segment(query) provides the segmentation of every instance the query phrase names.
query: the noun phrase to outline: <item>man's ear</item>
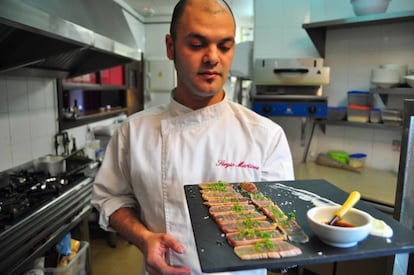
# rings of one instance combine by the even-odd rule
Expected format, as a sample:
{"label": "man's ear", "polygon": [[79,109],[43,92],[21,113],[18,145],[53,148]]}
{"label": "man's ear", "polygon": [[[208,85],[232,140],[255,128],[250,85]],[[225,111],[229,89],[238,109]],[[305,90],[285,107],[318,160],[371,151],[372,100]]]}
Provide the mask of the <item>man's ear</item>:
{"label": "man's ear", "polygon": [[174,45],[173,40],[170,34],[168,34],[165,36],[165,40],[166,46],[167,56],[170,60],[174,60]]}

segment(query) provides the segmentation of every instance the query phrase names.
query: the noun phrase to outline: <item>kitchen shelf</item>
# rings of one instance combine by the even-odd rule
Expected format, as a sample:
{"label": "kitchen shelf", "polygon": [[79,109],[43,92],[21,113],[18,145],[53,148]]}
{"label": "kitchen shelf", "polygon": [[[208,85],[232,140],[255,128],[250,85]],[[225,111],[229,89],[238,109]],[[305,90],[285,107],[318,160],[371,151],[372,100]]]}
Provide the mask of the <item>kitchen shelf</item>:
{"label": "kitchen shelf", "polygon": [[385,105],[387,105],[389,97],[396,97],[406,99],[414,99],[414,88],[404,87],[397,87],[395,88],[386,88],[388,89],[380,88],[375,88],[370,90],[371,95],[372,94],[378,94]]}
{"label": "kitchen shelf", "polygon": [[82,90],[86,91],[97,90],[122,90],[128,88],[124,85],[122,86],[120,85],[105,85],[101,84],[81,83],[67,83],[63,82],[61,87],[65,90]]}
{"label": "kitchen shelf", "polygon": [[60,130],[65,130],[83,125],[112,117],[123,113],[127,113],[128,109],[129,108],[116,108],[106,111],[90,111],[86,114],[80,116],[75,119],[62,119],[60,125]]}
{"label": "kitchen shelf", "polygon": [[378,25],[396,23],[414,21],[414,10],[407,11],[390,13],[376,14],[352,17],[343,19],[316,22],[303,24],[302,27],[305,29],[322,58],[325,57],[325,47],[327,31],[331,29],[340,29],[358,27],[370,25]]}
{"label": "kitchen shelf", "polygon": [[402,130],[402,126],[393,125],[389,125],[381,123],[368,123],[352,122],[344,120],[327,120],[323,121],[319,121],[318,123],[322,124],[324,123],[328,125],[344,126],[349,127],[356,127],[368,129],[373,129],[394,130]]}
{"label": "kitchen shelf", "polygon": [[[58,103],[59,117],[59,131],[62,131],[113,117],[123,113],[129,115],[143,109],[143,62],[134,62],[122,65],[122,70],[119,70],[119,66],[108,69],[104,71],[96,72],[73,79],[68,80],[60,79],[57,80]],[[80,109],[78,117],[74,118],[67,117],[76,100]],[[110,110],[100,111],[101,107],[108,109],[110,106]]]}
{"label": "kitchen shelf", "polygon": [[414,97],[414,88],[404,87],[397,87],[395,88],[386,88],[388,89],[382,88],[375,88],[370,90],[370,93],[384,95],[399,95],[411,97]]}

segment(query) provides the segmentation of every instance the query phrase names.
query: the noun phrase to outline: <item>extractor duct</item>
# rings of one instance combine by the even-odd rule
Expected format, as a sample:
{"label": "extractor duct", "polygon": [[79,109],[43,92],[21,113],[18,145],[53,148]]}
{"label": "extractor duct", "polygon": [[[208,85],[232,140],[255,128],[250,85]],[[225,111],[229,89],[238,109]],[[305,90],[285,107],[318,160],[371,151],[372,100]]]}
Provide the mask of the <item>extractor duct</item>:
{"label": "extractor duct", "polygon": [[127,63],[140,59],[140,53],[125,17],[123,9],[117,4],[111,0],[77,0],[65,1],[43,0],[1,0],[0,5],[0,74],[27,75],[59,78],[76,76]]}

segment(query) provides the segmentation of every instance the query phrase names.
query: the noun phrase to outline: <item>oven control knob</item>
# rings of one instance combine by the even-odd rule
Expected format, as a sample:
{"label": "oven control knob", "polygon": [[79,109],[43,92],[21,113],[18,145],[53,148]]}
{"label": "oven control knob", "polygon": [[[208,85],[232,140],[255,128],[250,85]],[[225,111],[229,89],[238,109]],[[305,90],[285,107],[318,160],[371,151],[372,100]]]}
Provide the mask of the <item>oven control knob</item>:
{"label": "oven control knob", "polygon": [[309,106],[308,109],[309,114],[315,114],[317,110],[316,106]]}
{"label": "oven control knob", "polygon": [[270,114],[272,110],[272,106],[268,104],[267,104],[263,106],[263,112],[266,114]]}

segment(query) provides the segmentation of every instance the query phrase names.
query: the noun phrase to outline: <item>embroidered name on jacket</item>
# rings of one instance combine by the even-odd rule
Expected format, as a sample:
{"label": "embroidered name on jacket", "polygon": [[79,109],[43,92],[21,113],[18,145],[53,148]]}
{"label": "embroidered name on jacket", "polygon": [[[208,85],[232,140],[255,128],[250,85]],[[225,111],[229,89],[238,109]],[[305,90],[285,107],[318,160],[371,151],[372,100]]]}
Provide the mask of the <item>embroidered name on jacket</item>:
{"label": "embroidered name on jacket", "polygon": [[253,169],[257,170],[260,168],[257,166],[252,164],[246,163],[243,161],[242,161],[238,163],[228,162],[223,160],[219,160],[216,164],[216,166],[219,166],[227,168],[231,167],[242,168]]}

